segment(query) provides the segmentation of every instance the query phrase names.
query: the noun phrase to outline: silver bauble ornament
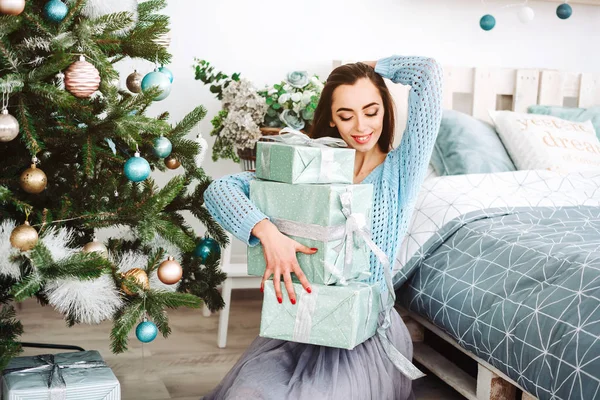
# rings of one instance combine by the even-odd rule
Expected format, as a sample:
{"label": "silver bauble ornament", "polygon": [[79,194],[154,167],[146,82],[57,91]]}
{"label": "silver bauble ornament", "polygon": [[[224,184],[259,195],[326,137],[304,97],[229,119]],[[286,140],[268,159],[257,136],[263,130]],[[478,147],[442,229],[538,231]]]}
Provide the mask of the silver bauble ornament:
{"label": "silver bauble ornament", "polygon": [[86,253],[95,252],[97,252],[101,254],[104,258],[108,258],[108,251],[104,244],[96,240],[92,240],[94,241],[88,243],[83,247],[82,251]]}
{"label": "silver bauble ornament", "polygon": [[134,70],[134,72],[130,74],[127,78],[126,83],[127,88],[133,93],[141,93],[142,91],[141,83],[144,76],[141,74],[136,71],[138,70]]}
{"label": "silver bauble ornament", "polygon": [[0,142],[8,142],[13,140],[18,135],[19,131],[19,124],[16,118],[9,114],[8,110],[4,109],[0,114]]}

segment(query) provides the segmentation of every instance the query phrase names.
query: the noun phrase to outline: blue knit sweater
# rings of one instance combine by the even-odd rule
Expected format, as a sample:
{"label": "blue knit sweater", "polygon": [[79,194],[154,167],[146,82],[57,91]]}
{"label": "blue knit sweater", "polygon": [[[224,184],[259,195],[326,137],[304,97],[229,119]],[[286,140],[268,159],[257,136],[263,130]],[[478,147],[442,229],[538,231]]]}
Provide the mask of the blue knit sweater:
{"label": "blue knit sweater", "polygon": [[[372,184],[374,188],[374,202],[371,226],[372,239],[386,254],[391,262],[394,258],[406,233],[420,187],[424,179],[441,120],[442,80],[442,69],[432,58],[393,56],[378,61],[375,68],[376,73],[395,82],[411,86],[409,100],[407,126],[399,147],[389,152],[384,162],[374,169],[361,183]],[[249,182],[255,178],[254,173],[246,172],[223,177],[213,182],[205,192],[205,203],[211,215],[226,229],[242,241],[251,246],[257,245],[260,241],[250,233],[256,224],[267,217],[249,199]],[[384,291],[382,265],[372,253],[370,262],[371,274],[370,282],[381,281]]]}

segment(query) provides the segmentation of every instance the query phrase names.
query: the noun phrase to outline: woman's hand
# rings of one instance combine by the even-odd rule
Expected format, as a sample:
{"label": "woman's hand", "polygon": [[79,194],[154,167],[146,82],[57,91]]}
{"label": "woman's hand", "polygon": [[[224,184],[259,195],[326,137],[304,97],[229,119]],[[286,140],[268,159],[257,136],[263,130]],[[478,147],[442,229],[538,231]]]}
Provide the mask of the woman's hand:
{"label": "woman's hand", "polygon": [[296,304],[296,297],[292,283],[291,275],[292,271],[300,281],[304,289],[310,294],[311,290],[308,280],[299,265],[296,256],[296,252],[301,252],[305,254],[315,254],[317,249],[304,246],[281,233],[273,223],[266,219],[256,224],[251,233],[259,239],[263,247],[266,264],[266,270],[261,283],[261,291],[264,290],[264,283],[273,274],[273,281],[276,294],[279,303],[282,303],[282,294],[280,282],[282,274],[283,275],[285,286],[292,304]]}

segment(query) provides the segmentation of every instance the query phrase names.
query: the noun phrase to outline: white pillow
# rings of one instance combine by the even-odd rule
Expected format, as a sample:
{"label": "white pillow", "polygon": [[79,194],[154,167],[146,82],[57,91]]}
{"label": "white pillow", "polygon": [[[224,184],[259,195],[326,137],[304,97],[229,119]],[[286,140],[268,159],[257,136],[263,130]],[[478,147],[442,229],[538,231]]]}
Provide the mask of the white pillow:
{"label": "white pillow", "polygon": [[541,115],[503,111],[489,111],[490,115],[494,123],[498,134],[518,170],[531,170],[540,169],[566,172],[596,169],[600,169],[600,142],[597,137],[591,122],[574,122],[547,115]]}

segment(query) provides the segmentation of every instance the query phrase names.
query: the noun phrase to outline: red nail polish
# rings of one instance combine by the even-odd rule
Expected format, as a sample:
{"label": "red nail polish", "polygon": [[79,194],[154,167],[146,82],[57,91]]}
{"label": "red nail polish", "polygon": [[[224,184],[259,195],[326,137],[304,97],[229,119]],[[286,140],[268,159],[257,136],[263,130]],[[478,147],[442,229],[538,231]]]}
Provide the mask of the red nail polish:
{"label": "red nail polish", "polygon": [[264,288],[261,284],[260,290],[263,294],[264,292]]}
{"label": "red nail polish", "polygon": [[282,302],[282,298],[281,297],[277,297],[278,302],[281,304]]}
{"label": "red nail polish", "polygon": [[291,302],[294,306],[296,303],[296,299],[290,299]]}
{"label": "red nail polish", "polygon": [[311,248],[311,250],[315,252],[319,250],[316,248]]}
{"label": "red nail polish", "polygon": [[307,287],[306,290],[308,293],[311,293],[312,291],[310,287]]}

